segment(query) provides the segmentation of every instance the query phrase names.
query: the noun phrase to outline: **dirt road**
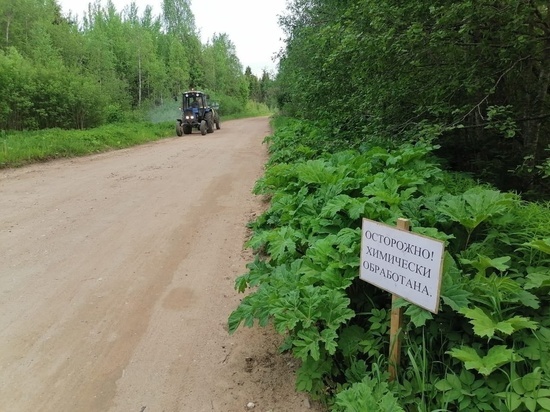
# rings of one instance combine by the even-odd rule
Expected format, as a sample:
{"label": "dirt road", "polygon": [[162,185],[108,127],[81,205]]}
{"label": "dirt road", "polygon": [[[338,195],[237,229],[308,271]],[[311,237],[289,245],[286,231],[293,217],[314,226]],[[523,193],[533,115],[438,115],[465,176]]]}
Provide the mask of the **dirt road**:
{"label": "dirt road", "polygon": [[305,395],[294,392],[293,359],[277,354],[278,338],[266,329],[241,329],[231,336],[227,333],[226,320],[242,296],[233,289],[235,277],[243,273],[250,253],[243,250],[247,222],[263,208],[262,201],[250,194],[254,183],[262,174],[267,152],[261,140],[270,133],[268,117],[224,122],[215,134],[186,136],[104,154],[0,171],[0,412],[52,411],[195,412],[281,411],[320,411]]}

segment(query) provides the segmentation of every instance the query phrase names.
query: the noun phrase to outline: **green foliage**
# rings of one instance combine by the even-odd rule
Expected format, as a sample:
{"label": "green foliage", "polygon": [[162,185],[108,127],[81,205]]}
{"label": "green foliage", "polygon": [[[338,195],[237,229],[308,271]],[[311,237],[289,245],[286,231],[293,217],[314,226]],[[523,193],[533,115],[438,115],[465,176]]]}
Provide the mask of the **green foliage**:
{"label": "green foliage", "polygon": [[475,349],[470,347],[454,348],[449,352],[451,356],[463,362],[466,369],[474,369],[479,373],[485,376],[489,375],[502,365],[512,362],[522,360],[513,350],[501,345],[498,345],[490,348],[488,352],[485,356],[480,356]]}
{"label": "green foliage", "polygon": [[435,388],[439,391],[443,393],[442,399],[445,404],[456,404],[460,410],[493,411],[494,407],[492,405],[494,397],[490,389],[484,384],[483,380],[476,379],[475,375],[464,368],[458,376],[455,374],[448,374],[445,378],[440,380],[435,384]]}
{"label": "green foliage", "polygon": [[[97,2],[91,2],[81,22],[73,16],[63,16],[58,5],[52,1],[25,0],[14,2],[2,0],[0,4],[0,92],[3,98],[0,104],[0,130],[75,129],[87,129],[110,123],[148,119],[147,109],[162,106],[191,87],[208,89],[218,93],[224,114],[236,114],[248,111],[249,89],[233,44],[225,34],[218,35],[205,45],[201,45],[188,0],[164,0],[162,16],[154,16],[150,5],[140,11],[134,2],[119,13],[111,1],[104,6]],[[255,116],[260,111],[267,112],[263,107],[254,107]],[[177,111],[171,115],[170,121],[175,122]]]}
{"label": "green foliage", "polygon": [[451,196],[445,197],[443,201],[439,206],[439,211],[454,221],[459,223],[467,230],[466,248],[474,230],[483,222],[493,217],[497,217],[503,214],[512,206],[514,201],[518,201],[517,197],[494,190],[486,189],[480,187],[473,188],[458,196]]}
{"label": "green foliage", "polygon": [[547,239],[534,240],[525,244],[525,246],[529,246],[546,254],[550,254],[550,238],[545,238]]}
{"label": "green foliage", "polygon": [[251,100],[255,102],[264,104],[269,107],[272,108],[276,107],[276,103],[274,100],[274,89],[275,91],[274,81],[269,73],[264,70],[261,77],[257,78],[252,72],[250,67],[247,67],[245,71],[245,77],[248,84],[249,95]]}
{"label": "green foliage", "polygon": [[241,64],[237,57],[235,46],[226,34],[216,34],[205,46],[203,52],[204,88],[216,91],[221,94],[234,97],[239,103],[241,107],[245,105],[248,97],[248,89]]}
{"label": "green foliage", "polygon": [[344,2],[291,0],[281,23],[287,35],[287,47],[281,60],[278,78],[279,104],[284,114],[310,120],[326,119],[326,132],[343,146],[359,147],[368,138],[405,141],[432,140],[441,144],[440,156],[445,157],[452,168],[472,172],[502,189],[520,191],[537,199],[550,194],[548,181],[543,178],[547,169],[550,122],[550,99],[548,94],[550,58],[548,52],[550,30],[548,5],[543,1],[426,1],[404,2],[364,0],[348,0]]}
{"label": "green foliage", "polygon": [[392,412],[401,412],[405,410],[400,407],[397,399],[388,389],[388,383],[379,381],[366,377],[360,382],[352,384],[350,387],[337,394],[335,398],[335,404],[331,411],[338,412],[360,412],[369,411]]}
{"label": "green foliage", "polygon": [[58,158],[79,156],[127,147],[155,140],[173,135],[173,122],[156,124],[148,123],[139,123],[133,122],[113,125],[108,125],[89,130],[72,130],[50,129],[32,132],[14,132],[0,135],[0,168],[21,166],[26,164]]}
{"label": "green foliage", "polygon": [[473,326],[474,333],[480,337],[486,337],[490,340],[495,334],[495,332],[499,332],[505,335],[510,335],[519,330],[528,328],[533,329],[537,329],[537,323],[529,320],[527,317],[517,316],[502,321],[498,321],[493,318],[494,317],[487,315],[481,308],[477,307],[473,309],[467,309],[460,311],[469,319]]}
{"label": "green foliage", "polygon": [[[366,143],[362,149],[331,152],[329,140],[314,123],[275,117],[276,133],[266,139],[271,156],[265,174],[256,184],[254,192],[270,198],[270,208],[249,225],[253,233],[247,245],[255,252],[255,260],[248,265],[248,271],[237,279],[235,286],[242,293],[252,288],[229,318],[229,328],[232,333],[241,325],[270,324],[287,339],[282,349],[290,351],[302,362],[297,374],[297,388],[325,400],[335,410],[399,410],[416,411],[455,410],[468,411],[503,410],[512,403],[532,408],[532,398],[541,409],[546,403],[546,395],[520,394],[511,384],[519,376],[528,376],[538,369],[542,380],[536,388],[545,389],[550,351],[549,314],[550,263],[548,248],[550,211],[547,206],[522,202],[516,195],[500,192],[488,186],[480,186],[460,175],[455,178],[442,170],[431,153],[438,148],[426,142],[383,146]],[[358,279],[361,217],[391,224],[404,215],[412,221],[412,231],[446,241],[439,314],[435,315],[403,300],[396,305],[404,308],[403,349],[407,356],[400,365],[398,382],[390,385],[371,386],[381,378],[372,378],[370,371],[387,369],[390,299],[388,294]]]}
{"label": "green foliage", "polygon": [[550,410],[550,389],[547,382],[543,382],[543,374],[541,368],[536,367],[534,371],[523,376],[518,377],[513,376],[509,391],[495,394],[504,399],[506,407],[511,411],[521,410],[522,404],[529,412],[540,411],[546,411]]}

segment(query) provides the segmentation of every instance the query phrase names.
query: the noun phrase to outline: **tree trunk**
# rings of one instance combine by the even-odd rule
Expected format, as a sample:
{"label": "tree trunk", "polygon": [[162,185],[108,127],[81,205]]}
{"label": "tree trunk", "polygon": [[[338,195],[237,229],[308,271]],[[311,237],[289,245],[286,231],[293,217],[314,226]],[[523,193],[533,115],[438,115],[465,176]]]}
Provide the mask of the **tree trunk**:
{"label": "tree trunk", "polygon": [[6,48],[9,47],[9,33],[11,20],[9,15],[7,20],[6,27],[5,39],[6,43]]}
{"label": "tree trunk", "polygon": [[[529,166],[533,167],[538,164],[543,158],[544,150],[549,142],[549,138],[542,135],[542,128],[544,123],[548,121],[545,115],[548,111],[547,106],[548,89],[550,85],[550,31],[545,29],[546,39],[543,44],[543,49],[540,64],[540,69],[536,86],[536,92],[534,96],[530,115],[533,119],[526,122],[524,140],[524,144],[527,156],[530,156]],[[550,28],[550,13],[547,13],[546,22]]]}
{"label": "tree trunk", "polygon": [[142,106],[141,105],[142,97],[142,79],[141,60],[141,52],[139,52],[138,61],[138,107]]}
{"label": "tree trunk", "polygon": [[[532,156],[532,166],[536,165],[541,159],[546,142],[547,139],[541,139],[541,132],[543,124],[547,119],[544,119],[546,98],[548,94],[548,88],[550,85],[550,54],[547,59],[543,63],[538,79],[538,90],[533,103],[532,115],[535,119],[527,121],[526,125],[525,144],[525,148],[528,155]],[[544,53],[548,55],[549,53]]]}

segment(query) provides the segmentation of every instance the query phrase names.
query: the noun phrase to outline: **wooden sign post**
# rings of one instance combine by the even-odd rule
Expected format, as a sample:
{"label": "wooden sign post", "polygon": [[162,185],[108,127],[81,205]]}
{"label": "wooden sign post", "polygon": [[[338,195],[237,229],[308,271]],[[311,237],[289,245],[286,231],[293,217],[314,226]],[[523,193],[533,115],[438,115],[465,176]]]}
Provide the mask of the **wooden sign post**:
{"label": "wooden sign post", "polygon": [[[389,363],[389,381],[391,382],[395,380],[397,375],[397,369],[400,362],[401,348],[401,339],[400,335],[402,327],[402,307],[396,308],[395,303],[399,297],[392,293],[390,328],[390,340]],[[410,221],[407,219],[399,218],[397,222],[397,228],[404,231],[410,231]]]}
{"label": "wooden sign post", "polygon": [[391,293],[392,299],[389,364],[390,381],[396,380],[397,369],[400,362],[402,318],[402,309],[395,307],[396,299],[402,298],[433,313],[438,312],[444,247],[444,242],[410,232],[410,220],[399,218],[395,227],[363,218],[361,249],[361,257],[360,278]]}

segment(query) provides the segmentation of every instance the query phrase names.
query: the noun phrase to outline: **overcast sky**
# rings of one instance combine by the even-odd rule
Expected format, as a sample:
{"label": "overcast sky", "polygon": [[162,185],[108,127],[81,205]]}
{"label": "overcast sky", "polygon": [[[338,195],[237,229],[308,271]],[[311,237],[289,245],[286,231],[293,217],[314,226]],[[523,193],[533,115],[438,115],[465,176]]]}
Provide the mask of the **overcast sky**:
{"label": "overcast sky", "polygon": [[[192,0],[191,5],[197,27],[201,34],[202,42],[206,43],[214,33],[226,33],[235,45],[238,57],[244,68],[250,66],[254,74],[259,77],[264,69],[275,72],[276,64],[272,61],[273,57],[283,46],[283,33],[278,24],[278,16],[285,13],[286,0]],[[57,0],[66,15],[70,11],[81,18],[88,7],[90,0]],[[151,5],[155,15],[161,15],[162,0],[134,0],[141,14],[147,5]],[[118,11],[122,11],[126,5],[130,4],[132,0],[112,0]],[[108,0],[101,0],[101,4],[105,5]]]}

